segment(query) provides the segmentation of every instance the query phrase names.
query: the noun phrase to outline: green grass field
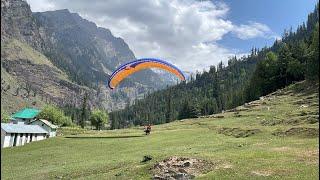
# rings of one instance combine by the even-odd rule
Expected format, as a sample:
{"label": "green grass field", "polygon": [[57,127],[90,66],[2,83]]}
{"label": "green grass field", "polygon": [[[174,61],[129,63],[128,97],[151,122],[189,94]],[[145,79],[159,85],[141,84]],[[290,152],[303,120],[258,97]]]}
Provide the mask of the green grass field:
{"label": "green grass field", "polygon": [[[319,96],[317,88],[310,88],[304,83],[299,83],[291,86],[268,97],[238,108],[237,112],[226,112],[215,117],[210,117],[184,120],[158,126],[154,126],[150,136],[144,136],[141,128],[106,131],[77,131],[62,129],[63,136],[37,142],[33,142],[24,146],[1,149],[1,179],[150,179],[153,175],[151,169],[155,163],[172,156],[200,158],[212,162],[211,171],[199,175],[195,179],[319,179],[319,117],[318,104]],[[142,157],[149,154],[153,159],[145,163],[141,163]]]}

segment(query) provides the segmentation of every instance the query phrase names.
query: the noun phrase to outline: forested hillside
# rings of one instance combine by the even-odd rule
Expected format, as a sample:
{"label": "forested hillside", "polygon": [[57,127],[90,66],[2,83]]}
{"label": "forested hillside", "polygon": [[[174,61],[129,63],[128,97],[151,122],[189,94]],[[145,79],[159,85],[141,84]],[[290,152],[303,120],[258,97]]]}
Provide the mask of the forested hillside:
{"label": "forested hillside", "polygon": [[319,13],[318,15],[319,6],[317,5],[313,13],[310,13],[306,24],[304,23],[298,27],[296,33],[291,30],[285,32],[282,41],[276,41],[274,45],[264,58],[265,59],[258,64],[254,74],[245,92],[246,101],[257,99],[260,95],[265,95],[275,90],[286,86],[294,82],[306,79],[313,81],[319,81]]}
{"label": "forested hillside", "polygon": [[115,111],[110,114],[111,124],[111,128],[121,128],[133,125],[141,125],[149,123],[158,124],[170,122],[176,119],[192,118],[201,115],[206,115],[220,112],[237,106],[252,100],[297,81],[305,79],[309,81],[319,80],[319,38],[319,18],[318,13],[319,7],[317,3],[315,11],[309,14],[307,22],[299,26],[295,32],[291,29],[285,32],[281,40],[277,40],[272,47],[259,49],[253,48],[251,54],[241,58],[233,57],[228,62],[228,66],[225,67],[221,61],[217,67],[212,66],[209,71],[198,74],[188,82],[183,82],[175,86],[148,95],[142,100],[138,100],[131,106],[126,107],[125,110]]}

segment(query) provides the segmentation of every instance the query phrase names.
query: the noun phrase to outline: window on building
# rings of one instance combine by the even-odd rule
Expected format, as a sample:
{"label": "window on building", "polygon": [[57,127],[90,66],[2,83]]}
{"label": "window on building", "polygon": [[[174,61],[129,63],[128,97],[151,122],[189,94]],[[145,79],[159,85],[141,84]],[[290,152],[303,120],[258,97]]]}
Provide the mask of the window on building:
{"label": "window on building", "polygon": [[29,134],[27,132],[25,135],[25,143],[28,143],[28,138]]}
{"label": "window on building", "polygon": [[30,142],[32,142],[33,134],[30,134]]}
{"label": "window on building", "polygon": [[23,141],[23,138],[22,138],[24,134],[22,133],[21,132],[20,137],[19,142],[20,140],[19,144],[22,145]]}

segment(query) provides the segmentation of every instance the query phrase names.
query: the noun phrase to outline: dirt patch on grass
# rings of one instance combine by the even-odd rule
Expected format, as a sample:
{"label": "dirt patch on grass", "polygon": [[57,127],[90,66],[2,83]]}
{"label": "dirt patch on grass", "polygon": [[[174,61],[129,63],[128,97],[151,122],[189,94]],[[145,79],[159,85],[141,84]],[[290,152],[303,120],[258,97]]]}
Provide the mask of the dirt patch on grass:
{"label": "dirt patch on grass", "polygon": [[287,130],[281,130],[279,129],[273,132],[272,134],[276,136],[297,136],[311,138],[318,137],[319,135],[319,129],[315,128],[297,127],[295,128],[291,128]]}
{"label": "dirt patch on grass", "polygon": [[296,157],[298,162],[305,162],[306,164],[310,164],[310,165],[314,164],[318,164],[319,162],[319,149],[302,149],[290,147],[282,146],[284,147],[279,147],[273,148],[270,150],[278,152],[294,154]]}
{"label": "dirt patch on grass", "polygon": [[319,155],[319,149],[314,149],[316,150],[307,150],[301,153],[303,156],[308,157],[318,157]]}
{"label": "dirt patch on grass", "polygon": [[300,151],[296,154],[298,154],[298,161],[302,161],[306,163],[307,164],[311,165],[318,164],[319,162],[319,149],[314,149],[312,150],[308,150]]}
{"label": "dirt patch on grass", "polygon": [[233,165],[228,163],[224,163],[215,167],[216,170],[221,169],[232,169],[233,167]]}
{"label": "dirt patch on grass", "polygon": [[263,119],[260,123],[261,125],[266,126],[274,126],[280,124],[284,123],[283,122],[283,120],[277,119]]}
{"label": "dirt patch on grass", "polygon": [[197,118],[224,118],[224,115],[218,115],[215,114],[211,115],[200,116]]}
{"label": "dirt patch on grass", "polygon": [[288,119],[263,119],[260,123],[261,125],[266,126],[284,125],[291,125],[308,124],[314,124],[319,122],[319,115],[303,115],[305,116],[300,116],[292,117]]}
{"label": "dirt patch on grass", "polygon": [[277,148],[272,148],[273,151],[280,152],[286,152],[290,150],[291,149],[293,148],[287,147],[275,147]]}
{"label": "dirt patch on grass", "polygon": [[251,171],[251,174],[256,176],[260,176],[267,177],[273,174],[273,172],[269,170],[257,170],[255,171]]}
{"label": "dirt patch on grass", "polygon": [[243,106],[239,106],[235,108],[235,111],[249,111],[250,109]]}
{"label": "dirt patch on grass", "polygon": [[207,172],[213,169],[215,165],[211,162],[209,162],[204,160],[192,158],[178,157],[171,157],[155,164],[152,170],[153,175],[153,179],[159,180],[174,179],[192,179],[199,175]]}
{"label": "dirt patch on grass", "polygon": [[242,138],[251,136],[260,132],[262,131],[258,129],[249,129],[233,128],[220,128],[219,130],[218,128],[218,133],[221,134],[227,135],[228,136],[232,136],[238,138],[242,137]]}
{"label": "dirt patch on grass", "polygon": [[257,146],[264,146],[270,144],[266,142],[259,142],[252,145]]}

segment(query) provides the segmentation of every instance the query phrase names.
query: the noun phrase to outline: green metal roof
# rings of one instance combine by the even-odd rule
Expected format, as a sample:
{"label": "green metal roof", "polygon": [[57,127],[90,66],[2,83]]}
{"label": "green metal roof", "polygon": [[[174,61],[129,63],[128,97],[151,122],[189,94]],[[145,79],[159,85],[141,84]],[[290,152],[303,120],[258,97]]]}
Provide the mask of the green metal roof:
{"label": "green metal roof", "polygon": [[22,110],[15,113],[10,117],[14,118],[23,118],[28,119],[36,117],[40,112],[40,110],[32,108],[24,108],[26,109],[22,109]]}

